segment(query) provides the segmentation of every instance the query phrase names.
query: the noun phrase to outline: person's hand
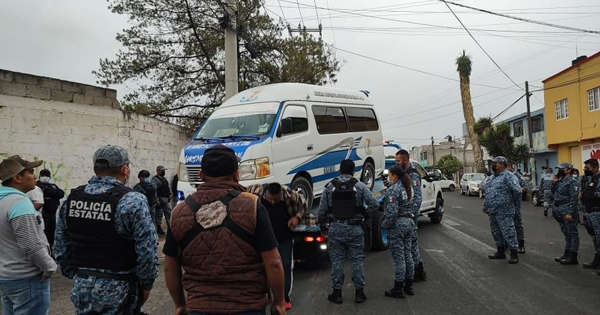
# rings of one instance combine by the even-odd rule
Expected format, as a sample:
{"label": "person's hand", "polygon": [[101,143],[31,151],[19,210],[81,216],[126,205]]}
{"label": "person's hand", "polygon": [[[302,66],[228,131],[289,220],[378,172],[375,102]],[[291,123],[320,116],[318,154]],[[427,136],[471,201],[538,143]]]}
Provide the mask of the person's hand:
{"label": "person's hand", "polygon": [[582,193],[581,191],[578,195],[578,199],[581,200],[582,198]]}
{"label": "person's hand", "polygon": [[142,305],[148,300],[150,296],[151,290],[143,290],[142,303]]}
{"label": "person's hand", "polygon": [[41,277],[40,275],[41,280],[49,280],[51,277],[53,273],[49,272],[47,273],[42,273]]}
{"label": "person's hand", "polygon": [[281,315],[285,315],[286,313],[285,307],[283,303],[276,303],[278,304],[273,304],[271,308],[271,314]]}
{"label": "person's hand", "polygon": [[564,216],[564,219],[569,222],[573,221],[573,216],[570,214],[568,214]]}
{"label": "person's hand", "polygon": [[181,306],[177,306],[175,310],[175,315],[186,315],[188,314],[186,309],[185,306],[185,305]]}
{"label": "person's hand", "polygon": [[487,209],[484,208],[482,209],[483,213],[487,214],[485,215],[489,214],[489,211]]}
{"label": "person's hand", "polygon": [[290,219],[289,218],[288,225],[289,229],[292,230],[299,224],[299,218],[296,216],[295,216]]}
{"label": "person's hand", "polygon": [[555,176],[553,176],[552,181],[554,182],[558,182],[558,178],[555,174]]}

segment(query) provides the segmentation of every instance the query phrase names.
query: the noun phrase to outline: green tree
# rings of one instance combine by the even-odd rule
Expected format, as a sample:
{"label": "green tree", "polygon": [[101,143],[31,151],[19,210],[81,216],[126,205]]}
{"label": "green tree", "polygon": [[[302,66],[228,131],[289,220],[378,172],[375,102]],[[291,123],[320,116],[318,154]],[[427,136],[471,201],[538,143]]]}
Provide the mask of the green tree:
{"label": "green tree", "polygon": [[[100,84],[126,84],[133,87],[133,91],[125,95],[122,101],[130,111],[166,118],[172,118],[181,122],[192,119],[194,124],[208,115],[224,99],[224,28],[230,25],[224,0],[108,0],[108,7],[112,12],[129,16],[128,26],[116,36],[122,47],[113,58],[101,59],[99,69],[94,72]],[[305,32],[299,36],[287,37],[283,35],[285,28],[283,23],[272,20],[263,10],[264,0],[237,1],[237,7],[233,8],[237,22],[237,30],[239,41],[239,90],[270,83],[285,82],[297,82],[315,84],[335,83],[340,64],[327,46],[319,39]]]}
{"label": "green tree", "polygon": [[437,163],[437,167],[441,170],[443,174],[450,177],[451,176],[462,169],[463,167],[462,163],[454,156],[452,155],[446,155],[441,157]]}
{"label": "green tree", "polygon": [[488,152],[491,156],[504,156],[512,163],[518,163],[526,161],[529,157],[529,147],[524,144],[514,145],[514,139],[511,135],[510,127],[508,123],[504,123],[496,125],[492,125],[492,120],[489,118],[481,118],[475,125],[475,129],[479,136],[482,146],[485,147]]}

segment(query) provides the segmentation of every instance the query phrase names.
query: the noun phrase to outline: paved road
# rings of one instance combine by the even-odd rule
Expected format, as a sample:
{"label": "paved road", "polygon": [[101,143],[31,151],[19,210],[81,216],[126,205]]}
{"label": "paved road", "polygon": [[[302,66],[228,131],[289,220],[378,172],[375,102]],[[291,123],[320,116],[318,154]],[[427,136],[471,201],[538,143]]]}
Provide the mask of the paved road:
{"label": "paved road", "polygon": [[[366,263],[366,293],[369,299],[365,304],[357,305],[353,303],[353,289],[349,280],[344,289],[345,304],[332,306],[326,299],[330,286],[329,269],[327,265],[315,270],[297,269],[295,273],[292,314],[430,314],[600,314],[600,276],[579,266],[561,266],[553,261],[553,257],[562,253],[563,243],[557,224],[550,218],[542,216],[542,208],[534,208],[528,203],[523,203],[523,218],[525,227],[527,254],[523,255],[518,265],[508,265],[506,261],[489,261],[486,255],[494,251],[487,218],[481,211],[481,201],[475,197],[460,196],[455,193],[446,193],[446,214],[441,225],[430,224],[426,219],[422,219],[419,231],[426,268],[429,278],[427,282],[416,284],[416,296],[401,300],[386,298],[382,292],[392,286],[393,267],[389,251],[369,253]],[[153,314],[169,314],[173,311],[162,271],[144,311]],[[68,298],[70,282],[58,276],[53,282],[51,314],[72,314],[72,306]],[[590,260],[593,252],[591,240],[582,227],[580,231],[581,240],[580,261]],[[347,269],[347,280],[351,277]]]}

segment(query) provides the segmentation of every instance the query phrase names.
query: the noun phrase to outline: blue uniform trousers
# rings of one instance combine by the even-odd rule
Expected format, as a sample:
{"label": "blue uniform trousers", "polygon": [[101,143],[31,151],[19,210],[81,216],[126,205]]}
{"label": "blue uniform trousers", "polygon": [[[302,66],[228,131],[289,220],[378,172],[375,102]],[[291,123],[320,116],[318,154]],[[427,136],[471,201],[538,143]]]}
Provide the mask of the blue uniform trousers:
{"label": "blue uniform trousers", "polygon": [[352,269],[352,280],[356,289],[361,289],[365,287],[364,272],[364,261],[365,257],[364,248],[364,231],[360,225],[351,225],[340,223],[332,223],[329,230],[328,241],[328,250],[332,266],[331,275],[333,289],[342,289],[344,281],[344,262],[347,257],[350,260]]}

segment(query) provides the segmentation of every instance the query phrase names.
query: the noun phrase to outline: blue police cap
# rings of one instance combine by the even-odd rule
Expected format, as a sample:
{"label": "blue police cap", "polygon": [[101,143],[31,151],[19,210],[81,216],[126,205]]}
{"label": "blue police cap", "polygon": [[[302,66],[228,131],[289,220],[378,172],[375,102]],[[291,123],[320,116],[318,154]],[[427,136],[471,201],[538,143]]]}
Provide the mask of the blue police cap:
{"label": "blue police cap", "polygon": [[130,163],[127,151],[123,148],[119,146],[115,145],[104,145],[99,148],[94,154],[93,158],[94,166],[97,167],[112,168],[119,167],[126,164]]}

